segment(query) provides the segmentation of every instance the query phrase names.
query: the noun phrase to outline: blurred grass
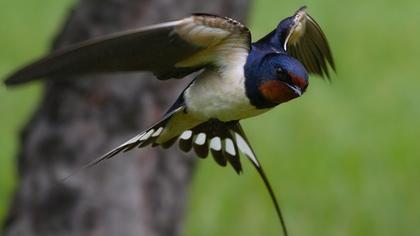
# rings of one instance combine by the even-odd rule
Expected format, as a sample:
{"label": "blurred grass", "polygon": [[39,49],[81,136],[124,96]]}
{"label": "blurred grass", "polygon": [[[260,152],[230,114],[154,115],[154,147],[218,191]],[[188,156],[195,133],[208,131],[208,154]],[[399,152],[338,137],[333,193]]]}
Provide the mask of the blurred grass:
{"label": "blurred grass", "polygon": [[[420,217],[420,158],[420,147],[417,139],[420,134],[420,111],[418,91],[420,84],[418,62],[420,34],[420,13],[420,2],[412,0],[402,1],[353,1],[341,2],[329,0],[315,1],[295,1],[259,0],[254,2],[249,22],[255,40],[274,28],[279,20],[291,14],[301,5],[308,5],[310,14],[321,24],[332,46],[338,69],[338,73],[331,84],[313,77],[309,90],[302,98],[282,105],[273,111],[261,116],[243,122],[249,137],[266,170],[280,201],[292,235],[420,235],[419,221]],[[280,229],[271,201],[256,174],[249,165],[245,165],[245,173],[238,178],[230,169],[221,169],[211,161],[201,161],[192,187],[185,235],[279,235]],[[0,49],[0,77],[21,64],[45,51],[71,1],[30,1],[16,0],[12,3],[0,2]],[[39,86],[31,86],[8,90],[0,86],[0,148],[0,219],[4,216],[15,181],[15,158],[17,147],[17,132],[30,116],[39,97]]]}

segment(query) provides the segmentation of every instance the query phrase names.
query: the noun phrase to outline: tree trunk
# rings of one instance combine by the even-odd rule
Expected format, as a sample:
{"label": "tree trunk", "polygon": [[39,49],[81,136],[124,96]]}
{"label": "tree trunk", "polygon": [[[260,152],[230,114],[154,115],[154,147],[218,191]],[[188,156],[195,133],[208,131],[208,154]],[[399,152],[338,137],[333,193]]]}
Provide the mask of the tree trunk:
{"label": "tree trunk", "polygon": [[[188,81],[169,81],[161,82],[144,73],[131,73],[114,75],[85,75],[58,81],[46,81],[43,99],[37,110],[22,132],[18,166],[19,182],[8,216],[3,228],[5,236],[14,236],[51,235],[55,236],[72,235],[128,236],[181,235],[187,192],[194,165],[194,159],[178,152],[176,148],[166,150],[147,148],[143,150],[135,150],[119,156],[93,168],[86,170],[64,182],[59,181],[79,167],[137,134],[160,117]],[[188,0],[180,1],[158,0],[81,0],[71,12],[65,25],[54,44],[54,49],[96,36],[122,30],[185,17],[194,12],[205,12],[229,16],[243,21],[247,12],[248,0]]]}

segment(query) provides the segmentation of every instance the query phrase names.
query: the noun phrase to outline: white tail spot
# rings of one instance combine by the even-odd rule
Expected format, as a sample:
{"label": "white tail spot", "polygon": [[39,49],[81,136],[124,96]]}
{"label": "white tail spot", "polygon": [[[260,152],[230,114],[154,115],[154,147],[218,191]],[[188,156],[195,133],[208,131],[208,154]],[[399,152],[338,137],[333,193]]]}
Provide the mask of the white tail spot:
{"label": "white tail spot", "polygon": [[227,153],[233,156],[237,155],[236,154],[236,153],[232,139],[228,138],[226,138],[225,141],[225,148]]}
{"label": "white tail spot", "polygon": [[192,136],[192,131],[190,130],[186,130],[188,131],[184,131],[180,137],[181,139],[186,140],[190,139]]}
{"label": "white tail spot", "polygon": [[154,129],[149,130],[144,136],[142,136],[139,140],[139,141],[143,141],[149,139],[152,134],[154,131]]}
{"label": "white tail spot", "polygon": [[118,147],[122,147],[133,143],[138,141],[140,137],[141,138],[144,134],[145,135],[146,132],[143,132],[139,134],[131,139],[127,141]]}
{"label": "white tail spot", "polygon": [[254,162],[255,165],[259,167],[260,165],[252,150],[242,136],[237,133],[235,133],[236,138],[236,142],[239,149],[253,162]]}
{"label": "white tail spot", "polygon": [[155,130],[157,131],[153,133],[152,136],[152,137],[156,137],[160,135],[162,133],[163,129],[163,127],[159,127],[159,129]]}
{"label": "white tail spot", "polygon": [[210,142],[210,148],[216,151],[221,151],[222,147],[221,141],[220,137],[213,137]]}
{"label": "white tail spot", "polygon": [[199,133],[196,138],[195,141],[195,142],[197,145],[201,145],[205,144],[206,138],[206,134],[204,133]]}

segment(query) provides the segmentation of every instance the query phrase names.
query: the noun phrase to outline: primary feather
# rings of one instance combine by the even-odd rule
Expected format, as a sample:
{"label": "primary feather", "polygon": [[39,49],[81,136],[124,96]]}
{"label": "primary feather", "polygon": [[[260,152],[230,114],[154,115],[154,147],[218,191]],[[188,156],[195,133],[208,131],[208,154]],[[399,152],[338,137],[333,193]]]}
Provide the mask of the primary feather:
{"label": "primary feather", "polygon": [[[250,39],[249,30],[241,24],[229,18],[210,15],[197,14],[181,20],[164,23],[148,27],[123,32],[87,41],[52,53],[26,66],[11,74],[4,82],[8,85],[15,85],[37,79],[48,77],[60,78],[78,74],[112,72],[147,71],[151,71],[160,79],[181,78],[210,64],[216,64],[218,58],[224,55],[228,55],[230,50],[239,47],[249,51]],[[224,45],[230,45],[224,47],[222,51],[218,49]]]}

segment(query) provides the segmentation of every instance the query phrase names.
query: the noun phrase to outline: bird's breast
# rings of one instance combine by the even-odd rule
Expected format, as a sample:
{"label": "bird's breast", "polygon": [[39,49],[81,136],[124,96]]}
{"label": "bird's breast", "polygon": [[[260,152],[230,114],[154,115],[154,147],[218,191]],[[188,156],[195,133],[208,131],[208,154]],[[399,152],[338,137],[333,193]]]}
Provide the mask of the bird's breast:
{"label": "bird's breast", "polygon": [[185,91],[184,96],[187,108],[187,111],[197,116],[210,119],[213,118],[225,121],[238,120],[258,115],[268,110],[269,109],[258,109],[251,104],[245,92],[245,87],[243,66],[238,66],[222,72],[214,69],[204,71]]}

